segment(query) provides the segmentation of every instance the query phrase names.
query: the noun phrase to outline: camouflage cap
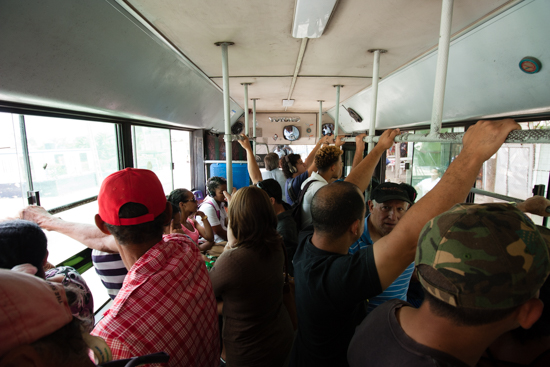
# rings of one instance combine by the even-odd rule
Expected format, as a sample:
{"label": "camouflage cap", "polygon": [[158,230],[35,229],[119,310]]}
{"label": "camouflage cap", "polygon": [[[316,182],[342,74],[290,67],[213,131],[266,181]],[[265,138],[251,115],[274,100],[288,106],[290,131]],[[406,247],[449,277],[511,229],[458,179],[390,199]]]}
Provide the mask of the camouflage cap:
{"label": "camouflage cap", "polygon": [[424,226],[420,236],[415,260],[418,276],[425,290],[435,297],[452,306],[479,309],[502,309],[515,307],[534,297],[544,282],[550,271],[549,249],[550,237],[546,228],[539,231],[532,221],[514,206],[507,204],[458,204],[446,212],[434,218]]}

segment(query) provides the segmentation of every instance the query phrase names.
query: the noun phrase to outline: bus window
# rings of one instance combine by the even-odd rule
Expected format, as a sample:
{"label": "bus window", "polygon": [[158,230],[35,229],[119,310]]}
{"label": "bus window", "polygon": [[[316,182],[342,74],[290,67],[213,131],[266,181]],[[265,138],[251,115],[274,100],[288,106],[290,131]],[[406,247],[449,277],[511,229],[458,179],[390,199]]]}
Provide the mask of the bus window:
{"label": "bus window", "polygon": [[[418,200],[433,188],[437,183],[449,165],[456,157],[460,152],[462,148],[462,144],[454,144],[430,142],[418,142],[413,144],[414,148],[412,159],[412,174],[410,183],[418,192]],[[464,127],[443,128],[440,133],[457,132],[464,132]],[[429,133],[429,130],[415,131],[415,134],[424,134]],[[407,153],[411,153],[409,149]]]}
{"label": "bus window", "polygon": [[26,190],[27,192],[26,177],[24,174],[23,159],[20,148],[19,129],[18,115],[13,115],[9,113],[0,113],[0,131],[3,131],[0,135],[0,218],[13,216],[26,204]]}
{"label": "bus window", "polygon": [[30,160],[30,165],[34,189],[40,191],[40,201],[42,206],[49,209],[97,195],[102,181],[105,177],[118,169],[117,151],[115,129],[113,124],[88,121],[65,119],[26,115],[25,121]]}
{"label": "bus window", "polygon": [[[190,143],[191,133],[187,131],[171,130],[170,133],[171,137],[173,172],[173,188],[181,188],[192,189],[192,164]],[[169,194],[169,191],[164,193]]]}
{"label": "bus window", "polygon": [[164,192],[168,194],[172,191],[173,187],[171,163],[171,149],[170,130],[157,128],[134,126],[134,163],[136,168],[147,169],[155,172],[163,186]]}
{"label": "bus window", "polygon": [[[523,200],[533,195],[533,189],[535,185],[548,185],[550,170],[550,145],[546,144],[504,144],[495,155],[485,162],[476,181],[476,188]],[[521,123],[523,130],[532,129],[550,129],[550,121],[539,121],[535,122]],[[504,202],[501,200],[482,195],[475,194],[475,203]],[[536,216],[532,219],[538,224],[542,223],[542,219]]]}

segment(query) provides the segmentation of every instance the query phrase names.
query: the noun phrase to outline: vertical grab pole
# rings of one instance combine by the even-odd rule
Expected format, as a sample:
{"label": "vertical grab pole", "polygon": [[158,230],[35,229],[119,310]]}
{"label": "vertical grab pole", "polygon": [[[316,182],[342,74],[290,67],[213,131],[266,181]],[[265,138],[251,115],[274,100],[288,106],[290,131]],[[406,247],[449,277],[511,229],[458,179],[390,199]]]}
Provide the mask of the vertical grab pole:
{"label": "vertical grab pole", "polygon": [[249,125],[248,103],[248,86],[252,84],[250,83],[242,83],[240,84],[244,86],[244,105],[245,115],[244,113],[245,119],[245,135],[249,135],[250,134]]}
{"label": "vertical grab pole", "polygon": [[335,120],[334,139],[335,137],[335,140],[338,135],[339,129],[339,114],[340,94],[340,90],[343,85],[335,85],[333,86],[337,88],[336,98],[335,115]]}
{"label": "vertical grab pole", "polygon": [[323,135],[322,134],[322,106],[323,100],[318,100],[319,104],[319,109],[318,126],[318,135],[319,139],[321,139]]}
{"label": "vertical grab pole", "polygon": [[[379,76],[380,54],[385,52],[386,54],[387,50],[377,49],[372,49],[367,51],[374,54],[373,66],[372,83],[372,92],[371,115],[369,131],[369,137],[375,137],[376,122],[377,108],[378,88]],[[374,147],[374,142],[368,142],[368,154],[372,151]]]}
{"label": "vertical grab pole", "polygon": [[227,190],[230,194],[233,189],[232,160],[232,140],[231,131],[230,108],[229,88],[228,65],[228,46],[233,45],[233,42],[217,42],[216,45],[222,47],[222,64],[223,86],[224,115],[225,127],[225,133],[224,137],[226,154],[226,168]]}
{"label": "vertical grab pole", "polygon": [[[253,132],[252,134],[255,139],[256,135],[256,101],[260,98],[253,98],[253,120],[252,122],[253,126],[252,130]],[[256,141],[254,141],[253,144],[253,152],[255,156],[256,154]]]}
{"label": "vertical grab pole", "polygon": [[433,101],[430,132],[430,136],[435,136],[440,133],[442,122],[446,80],[448,63],[453,7],[453,0],[442,0],[442,7],[438,53]]}

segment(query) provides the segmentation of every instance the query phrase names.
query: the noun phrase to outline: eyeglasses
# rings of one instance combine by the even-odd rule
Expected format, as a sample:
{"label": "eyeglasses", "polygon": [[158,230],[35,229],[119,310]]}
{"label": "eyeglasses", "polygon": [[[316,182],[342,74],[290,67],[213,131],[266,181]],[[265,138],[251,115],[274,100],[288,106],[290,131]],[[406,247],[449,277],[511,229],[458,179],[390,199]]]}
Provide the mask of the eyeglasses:
{"label": "eyeglasses", "polygon": [[197,203],[197,200],[194,196],[192,199],[184,200],[183,199],[182,203],[191,202],[189,201],[196,203]]}

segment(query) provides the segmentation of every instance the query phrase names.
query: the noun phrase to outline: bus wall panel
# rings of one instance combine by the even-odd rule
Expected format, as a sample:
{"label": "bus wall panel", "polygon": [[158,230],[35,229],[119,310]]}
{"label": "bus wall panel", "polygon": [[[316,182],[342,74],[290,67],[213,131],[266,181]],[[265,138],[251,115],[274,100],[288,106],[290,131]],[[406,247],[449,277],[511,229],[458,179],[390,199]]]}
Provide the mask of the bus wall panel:
{"label": "bus wall panel", "polygon": [[[450,122],[502,115],[517,115],[550,111],[550,49],[547,44],[550,31],[550,23],[547,16],[550,12],[550,0],[532,0],[521,3],[454,40],[450,48],[443,122]],[[430,124],[437,57],[437,50],[380,81],[379,87],[376,128],[383,129],[398,126],[410,126]],[[340,108],[340,125],[347,131],[367,131],[370,126],[372,91],[370,87],[341,103],[347,107],[353,107],[363,118],[363,123],[355,123],[344,108]],[[527,74],[519,70],[519,61],[526,56],[537,57],[543,65],[539,73]],[[331,108],[327,113],[334,118],[335,109]],[[381,54],[381,65],[385,56]]]}
{"label": "bus wall panel", "polygon": [[[0,2],[0,58],[0,100],[11,102],[53,107],[195,128],[212,127],[223,132],[223,94],[209,79],[137,22],[113,1],[83,1],[61,0],[39,1],[19,0]],[[233,122],[242,114],[242,109],[232,100]]]}

